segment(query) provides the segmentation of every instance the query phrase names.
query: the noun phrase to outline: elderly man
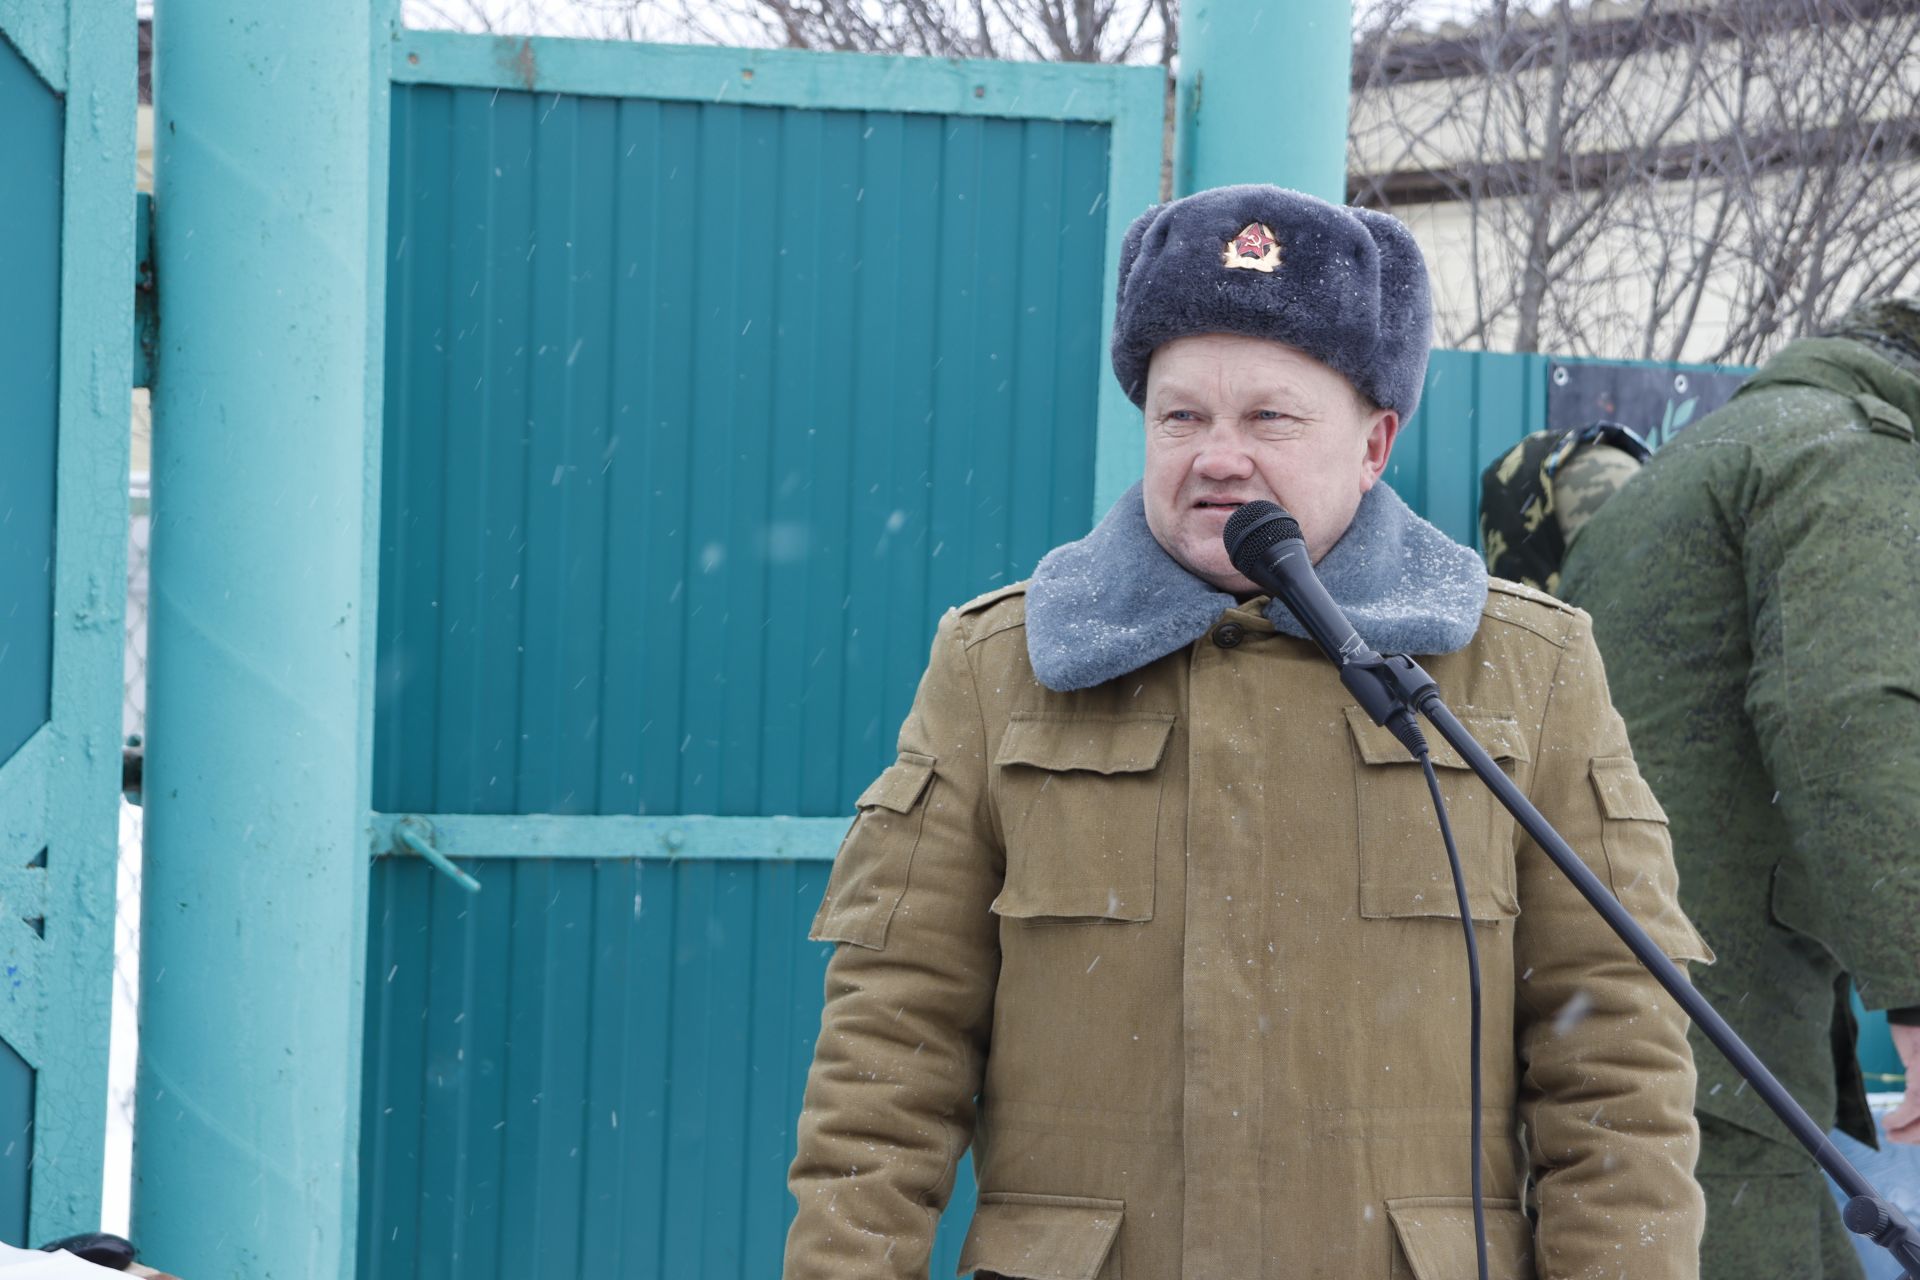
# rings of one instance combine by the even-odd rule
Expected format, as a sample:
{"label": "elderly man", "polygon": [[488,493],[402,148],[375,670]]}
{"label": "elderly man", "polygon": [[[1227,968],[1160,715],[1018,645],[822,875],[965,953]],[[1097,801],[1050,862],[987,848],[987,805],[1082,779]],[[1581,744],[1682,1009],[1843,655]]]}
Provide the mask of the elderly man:
{"label": "elderly man", "polygon": [[[1786,346],[1727,405],[1679,434],[1593,518],[1567,556],[1563,590],[1592,612],[1650,780],[1671,813],[1689,904],[1723,961],[1699,985],[1816,1121],[1874,1143],[1847,994],[1850,976],[1870,1008],[1886,1008],[1908,1077],[1907,1099],[1885,1122],[1894,1142],[1920,1142],[1920,963],[1920,880],[1912,850],[1920,818],[1920,660],[1911,625],[1920,607],[1920,446],[1920,299],[1862,305],[1830,331]],[[1814,1280],[1860,1276],[1850,1239],[1814,1162],[1716,1052],[1702,1047],[1698,1100],[1702,1134],[1700,1179],[1709,1203],[1705,1273],[1716,1278],[1767,1274]]]}
{"label": "elderly man", "polygon": [[[1421,770],[1355,707],[1293,617],[1231,566],[1221,529],[1239,503],[1276,500],[1297,517],[1327,587],[1371,645],[1420,655],[1460,717],[1676,959],[1705,957],[1677,904],[1664,819],[1635,769],[1583,615],[1535,592],[1488,579],[1476,556],[1414,516],[1380,479],[1421,388],[1431,326],[1425,266],[1401,223],[1274,187],[1206,191],[1143,214],[1123,248],[1113,351],[1115,374],[1146,416],[1146,474],[1087,538],[1049,553],[1031,579],[946,614],[894,763],[862,796],[814,928],[837,946],[790,1182],[800,1206],[786,1252],[788,1280],[924,1277],[936,1221],[971,1142],[981,1191],[961,1270],[1008,1277],[1171,1280],[1472,1275],[1467,987],[1459,911]],[[1449,750],[1435,744],[1484,966],[1485,1191],[1492,1276],[1692,1278],[1701,1223],[1693,1165],[1692,1070],[1680,1013]]]}

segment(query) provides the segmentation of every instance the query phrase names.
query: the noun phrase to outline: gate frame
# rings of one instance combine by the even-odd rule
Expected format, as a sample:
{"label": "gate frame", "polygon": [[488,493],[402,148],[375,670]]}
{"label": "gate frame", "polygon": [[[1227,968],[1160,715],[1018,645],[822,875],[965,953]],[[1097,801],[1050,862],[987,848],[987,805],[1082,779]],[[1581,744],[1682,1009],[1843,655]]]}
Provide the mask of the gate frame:
{"label": "gate frame", "polygon": [[99,1227],[104,1160],[116,886],[127,487],[132,381],[136,72],[133,14],[111,0],[70,0],[52,7],[29,0],[0,0],[0,33],[61,100],[63,123],[53,588],[53,655],[48,719],[0,769],[0,804],[6,849],[48,853],[44,871],[9,865],[0,879],[9,895],[40,896],[44,934],[37,949],[37,981],[23,1007],[30,1027],[9,1019],[6,1038],[36,1071],[28,1234],[43,1240]]}
{"label": "gate frame", "polygon": [[[392,51],[393,83],[524,92],[844,111],[873,111],[1096,123],[1109,126],[1106,225],[1092,523],[1137,479],[1145,459],[1141,415],[1106,369],[1120,248],[1133,217],[1159,199],[1165,79],[1160,67],[1008,62],[670,45],[405,30]],[[369,815],[373,856],[412,856],[423,846],[450,858],[607,857],[678,859],[786,859],[831,861],[848,818],[588,815],[373,814]]]}

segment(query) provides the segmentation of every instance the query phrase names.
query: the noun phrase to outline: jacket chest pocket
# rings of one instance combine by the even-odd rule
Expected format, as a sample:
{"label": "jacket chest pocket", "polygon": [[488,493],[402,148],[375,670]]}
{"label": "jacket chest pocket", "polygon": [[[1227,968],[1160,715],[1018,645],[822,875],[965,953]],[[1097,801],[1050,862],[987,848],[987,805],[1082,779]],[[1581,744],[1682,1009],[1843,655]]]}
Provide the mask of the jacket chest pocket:
{"label": "jacket chest pocket", "polygon": [[[1423,771],[1386,729],[1377,726],[1355,705],[1345,710],[1355,749],[1358,807],[1359,911],[1366,918],[1446,917],[1458,920],[1460,914],[1444,844]],[[1466,882],[1469,909],[1474,920],[1496,921],[1518,916],[1513,846],[1515,822],[1456,752],[1428,726],[1428,740]],[[1505,770],[1529,759],[1523,734],[1511,718],[1462,712],[1458,719]]]}
{"label": "jacket chest pocket", "polygon": [[[1386,1201],[1394,1238],[1390,1280],[1452,1280],[1477,1273],[1477,1246],[1470,1197],[1414,1197]],[[1483,1201],[1488,1249],[1489,1280],[1535,1280],[1532,1224],[1517,1200],[1486,1197]]]}
{"label": "jacket chest pocket", "polygon": [[1162,760],[1175,717],[1170,714],[1104,715],[1016,712],[1009,723],[995,759],[996,798],[1006,847],[1006,880],[991,909],[1003,917],[1022,919],[1097,919],[1141,922],[1153,918],[1155,851],[1163,779]]}

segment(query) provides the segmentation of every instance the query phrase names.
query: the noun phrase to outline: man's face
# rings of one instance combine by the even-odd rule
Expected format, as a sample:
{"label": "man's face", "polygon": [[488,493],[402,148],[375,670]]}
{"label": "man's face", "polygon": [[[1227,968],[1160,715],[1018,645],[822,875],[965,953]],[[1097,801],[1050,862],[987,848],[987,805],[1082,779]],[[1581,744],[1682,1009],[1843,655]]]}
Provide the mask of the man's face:
{"label": "man's face", "polygon": [[1244,596],[1261,590],[1232,567],[1222,543],[1223,527],[1238,504],[1259,500],[1275,501],[1299,521],[1311,559],[1317,562],[1345,532],[1363,496],[1383,472],[1400,424],[1394,411],[1372,409],[1340,373],[1298,350],[1272,341],[1234,335],[1208,334],[1183,337],[1156,349],[1149,363],[1145,403],[1146,457],[1143,485],[1147,520],[1156,540],[1185,568],[1220,589]]}

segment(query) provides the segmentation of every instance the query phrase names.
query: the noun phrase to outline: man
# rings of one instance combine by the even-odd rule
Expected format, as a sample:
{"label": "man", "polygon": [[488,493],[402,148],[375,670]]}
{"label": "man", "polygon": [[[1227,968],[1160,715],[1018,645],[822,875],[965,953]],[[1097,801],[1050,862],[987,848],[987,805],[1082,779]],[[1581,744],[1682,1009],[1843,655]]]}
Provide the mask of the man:
{"label": "man", "polygon": [[[1147,212],[1130,229],[1120,265],[1112,364],[1146,419],[1146,474],[1087,538],[1049,553],[1031,580],[978,598],[944,617],[895,762],[862,797],[814,928],[836,948],[790,1183],[800,1205],[786,1252],[788,1280],[921,1277],[959,1157],[972,1145],[981,1192],[961,1270],[1008,1277],[1168,1280],[1415,1276],[1443,1280],[1472,1274],[1466,964],[1448,865],[1420,770],[1357,709],[1293,617],[1232,568],[1220,533],[1239,503],[1275,499],[1297,518],[1329,591],[1376,648],[1419,653],[1460,717],[1677,959],[1705,954],[1676,904],[1665,827],[1634,767],[1582,615],[1530,590],[1488,581],[1477,557],[1414,516],[1379,478],[1421,388],[1431,326],[1426,268],[1396,220],[1266,186],[1210,190]],[[1448,749],[1435,742],[1484,967],[1485,1193],[1492,1276],[1692,1278],[1701,1211],[1692,1168],[1691,1071],[1680,1013]]]}
{"label": "man", "polygon": [[[1920,824],[1920,658],[1913,627],[1920,610],[1920,445],[1920,302],[1870,304],[1848,316],[1831,334],[1790,344],[1720,409],[1678,435],[1590,521],[1569,553],[1561,581],[1565,597],[1589,609],[1645,774],[1670,816],[1687,907],[1720,957],[1698,986],[1817,1122],[1873,1143],[1846,995],[1849,975],[1870,1008],[1920,1005],[1920,874],[1912,845]],[[1705,1276],[1858,1277],[1858,1262],[1816,1166],[1714,1049],[1698,1038],[1701,1181],[1708,1197]],[[1894,1040],[1911,1078],[1920,1056],[1920,1009],[1894,1013]],[[1913,1088],[1886,1124],[1895,1141],[1920,1141],[1920,1095]]]}

